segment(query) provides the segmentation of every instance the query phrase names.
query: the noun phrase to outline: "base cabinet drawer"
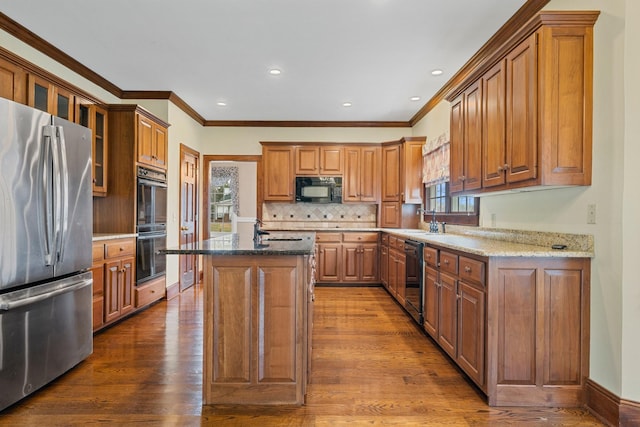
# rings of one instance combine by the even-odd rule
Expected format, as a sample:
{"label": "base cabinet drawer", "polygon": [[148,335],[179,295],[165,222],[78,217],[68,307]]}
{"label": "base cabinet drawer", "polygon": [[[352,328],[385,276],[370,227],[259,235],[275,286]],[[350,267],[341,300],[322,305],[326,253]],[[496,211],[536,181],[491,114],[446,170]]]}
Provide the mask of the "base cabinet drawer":
{"label": "base cabinet drawer", "polygon": [[164,275],[162,278],[151,281],[141,286],[135,286],[135,307],[138,308],[142,307],[158,300],[165,296],[166,288],[166,281]]}

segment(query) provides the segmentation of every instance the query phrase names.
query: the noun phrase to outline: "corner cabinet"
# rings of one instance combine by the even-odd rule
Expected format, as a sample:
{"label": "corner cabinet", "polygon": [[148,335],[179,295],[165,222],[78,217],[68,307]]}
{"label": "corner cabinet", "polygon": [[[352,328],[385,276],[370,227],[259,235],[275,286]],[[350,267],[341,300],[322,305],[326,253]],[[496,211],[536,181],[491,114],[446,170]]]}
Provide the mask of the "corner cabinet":
{"label": "corner cabinet", "polygon": [[504,48],[479,66],[451,95],[451,193],[466,194],[501,191],[536,186],[591,185],[593,84],[593,26],[600,12],[560,12],[551,11],[539,13],[505,44]]}

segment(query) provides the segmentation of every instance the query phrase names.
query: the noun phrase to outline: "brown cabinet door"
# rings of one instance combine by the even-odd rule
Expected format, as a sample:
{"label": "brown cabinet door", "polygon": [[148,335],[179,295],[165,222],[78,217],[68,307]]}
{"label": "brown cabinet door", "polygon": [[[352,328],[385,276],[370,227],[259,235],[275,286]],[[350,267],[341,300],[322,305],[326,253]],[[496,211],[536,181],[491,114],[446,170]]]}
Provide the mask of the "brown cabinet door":
{"label": "brown cabinet door", "polygon": [[453,101],[451,105],[450,124],[450,192],[453,193],[464,191],[464,120],[463,109],[464,95],[461,95]]}
{"label": "brown cabinet door", "polygon": [[379,278],[378,273],[378,265],[379,261],[378,252],[378,244],[362,244],[360,254],[361,262],[361,276],[360,278],[362,282],[378,282]]}
{"label": "brown cabinet door", "polygon": [[318,282],[337,282],[341,281],[340,264],[342,260],[341,252],[342,248],[342,244],[338,243],[334,243],[330,244],[319,244],[318,247],[319,260],[318,267]]}
{"label": "brown cabinet door", "polygon": [[23,104],[27,104],[27,72],[20,67],[10,62],[0,59],[0,97],[12,100]]}
{"label": "brown cabinet door", "polygon": [[295,148],[295,175],[318,175],[320,170],[319,148],[315,146],[301,146]]}
{"label": "brown cabinet door", "polygon": [[107,137],[108,121],[107,111],[97,106],[93,105],[87,110],[90,117],[89,126],[92,130],[93,139],[92,144],[93,196],[106,196],[107,192],[107,164],[108,154]]}
{"label": "brown cabinet door", "polygon": [[432,338],[437,339],[439,310],[439,291],[438,274],[436,270],[430,267],[426,267],[424,271],[425,275],[424,280],[424,329]]}
{"label": "brown cabinet door", "polygon": [[360,151],[360,172],[359,170],[360,188],[359,197],[361,202],[376,202],[379,198],[380,168],[380,147],[362,147]]}
{"label": "brown cabinet door", "polygon": [[149,165],[153,165],[153,137],[154,139],[153,130],[153,122],[138,114],[137,139],[137,146],[138,152],[137,159],[139,163],[143,163]]}
{"label": "brown cabinet door", "polygon": [[320,146],[319,149],[320,166],[319,175],[334,176],[342,176],[344,172],[344,166],[343,147],[337,146]]}
{"label": "brown cabinet door", "polygon": [[464,190],[475,190],[481,188],[482,180],[482,87],[479,80],[466,90],[464,94],[464,175]]}
{"label": "brown cabinet door", "polygon": [[121,293],[120,308],[120,314],[123,315],[133,310],[134,304],[135,266],[135,258],[128,258],[121,261],[120,288]]}
{"label": "brown cabinet door", "polygon": [[483,97],[482,104],[483,110],[482,143],[483,161],[482,165],[483,173],[482,187],[484,188],[505,184],[506,154],[506,148],[505,135],[506,125],[505,96],[505,72],[504,61],[501,61],[485,74],[482,79],[483,89]]}
{"label": "brown cabinet door", "polygon": [[343,183],[343,202],[359,202],[361,199],[361,184],[362,180],[361,173],[361,152],[359,147],[347,147],[344,152],[345,162],[345,171]]}
{"label": "brown cabinet door", "polygon": [[447,274],[440,272],[439,303],[438,335],[437,340],[440,345],[451,357],[456,358],[457,330],[457,280],[453,277]]}
{"label": "brown cabinet door", "polygon": [[91,270],[93,278],[93,329],[94,331],[100,328],[104,323],[104,286],[105,282],[104,277],[104,264],[101,262],[92,266]]}
{"label": "brown cabinet door", "polygon": [[104,293],[104,302],[105,306],[104,311],[104,319],[106,323],[119,317],[121,305],[120,286],[121,265],[120,261],[111,261],[104,264],[105,282]]}
{"label": "brown cabinet door", "polygon": [[397,291],[398,263],[397,250],[390,248],[389,251],[388,274],[388,289],[391,294],[396,298]]}
{"label": "brown cabinet door", "polygon": [[458,284],[458,315],[457,324],[458,328],[457,333],[458,340],[457,345],[457,355],[456,360],[458,364],[479,386],[485,385],[484,369],[485,337],[484,339],[485,319],[485,293],[460,281]]}
{"label": "brown cabinet door", "polygon": [[28,105],[34,108],[53,114],[54,110],[54,88],[53,84],[32,74],[28,74]]}
{"label": "brown cabinet door", "polygon": [[408,141],[404,143],[404,156],[403,171],[404,181],[403,202],[411,204],[422,204],[422,147],[423,143],[420,141]]}
{"label": "brown cabinet door", "polygon": [[537,138],[537,61],[535,33],[508,54],[506,60],[506,130],[506,179],[509,183],[533,179],[537,178]]}
{"label": "brown cabinet door", "polygon": [[292,201],[294,198],[293,190],[294,180],[294,152],[292,147],[288,146],[281,146],[277,147],[263,147],[264,174],[264,201]]}
{"label": "brown cabinet door", "polygon": [[155,125],[154,126],[153,154],[154,158],[153,165],[166,170],[167,164],[167,131],[165,128]]}
{"label": "brown cabinet door", "polygon": [[395,228],[400,227],[401,223],[401,218],[402,216],[401,211],[400,202],[381,202],[380,222],[380,226],[384,228]]}
{"label": "brown cabinet door", "polygon": [[341,279],[345,282],[358,282],[361,278],[361,257],[360,255],[361,245],[355,244],[342,244],[342,274]]}
{"label": "brown cabinet door", "polygon": [[398,251],[396,257],[397,264],[396,273],[397,277],[396,282],[396,297],[400,304],[403,305],[405,304],[406,289],[406,276],[405,278],[406,270],[406,257],[404,253]]}
{"label": "brown cabinet door", "polygon": [[380,279],[383,285],[388,289],[389,285],[388,283],[389,279],[389,248],[383,244],[380,249]]}
{"label": "brown cabinet door", "polygon": [[382,201],[400,201],[400,176],[401,154],[401,148],[399,144],[394,145],[387,145],[382,148],[382,167],[383,171],[382,186]]}

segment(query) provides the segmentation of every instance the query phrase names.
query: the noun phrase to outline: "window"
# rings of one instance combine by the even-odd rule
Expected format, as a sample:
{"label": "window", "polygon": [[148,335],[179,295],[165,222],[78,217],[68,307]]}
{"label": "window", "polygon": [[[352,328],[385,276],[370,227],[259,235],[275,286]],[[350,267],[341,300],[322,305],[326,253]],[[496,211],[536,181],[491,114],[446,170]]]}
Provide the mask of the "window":
{"label": "window", "polygon": [[232,231],[232,215],[238,212],[238,167],[217,167],[212,161],[210,164],[209,195],[209,232],[228,232]]}
{"label": "window", "polygon": [[427,222],[431,220],[432,213],[435,209],[436,215],[436,219],[441,222],[445,222],[450,224],[469,225],[479,225],[479,198],[470,196],[458,196],[450,197],[449,182],[442,182],[429,186],[425,186],[425,212],[424,217]]}

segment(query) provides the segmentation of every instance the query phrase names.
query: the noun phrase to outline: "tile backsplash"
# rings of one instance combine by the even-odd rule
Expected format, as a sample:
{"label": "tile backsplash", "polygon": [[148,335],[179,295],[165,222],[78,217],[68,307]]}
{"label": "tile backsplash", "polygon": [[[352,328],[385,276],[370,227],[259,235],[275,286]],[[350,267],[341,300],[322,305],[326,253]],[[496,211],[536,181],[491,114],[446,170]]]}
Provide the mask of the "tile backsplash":
{"label": "tile backsplash", "polygon": [[322,204],[300,203],[264,203],[262,220],[264,228],[341,228],[348,227],[375,228],[377,223],[377,205],[373,204]]}

